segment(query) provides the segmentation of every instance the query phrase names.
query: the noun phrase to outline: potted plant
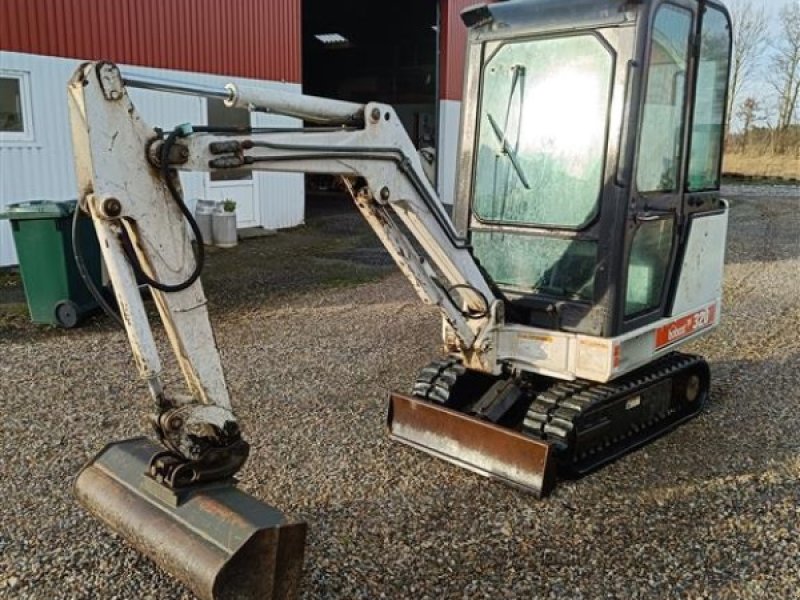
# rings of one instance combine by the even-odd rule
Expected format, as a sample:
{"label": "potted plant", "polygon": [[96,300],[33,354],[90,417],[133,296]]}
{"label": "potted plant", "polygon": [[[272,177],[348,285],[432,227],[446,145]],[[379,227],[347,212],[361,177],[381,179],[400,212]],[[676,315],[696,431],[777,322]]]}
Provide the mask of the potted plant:
{"label": "potted plant", "polygon": [[235,211],[236,207],[236,203],[233,199],[226,198],[221,204],[221,210],[218,209],[213,216],[212,225],[214,242],[217,247],[228,248],[236,246],[238,240],[237,235],[236,215]]}

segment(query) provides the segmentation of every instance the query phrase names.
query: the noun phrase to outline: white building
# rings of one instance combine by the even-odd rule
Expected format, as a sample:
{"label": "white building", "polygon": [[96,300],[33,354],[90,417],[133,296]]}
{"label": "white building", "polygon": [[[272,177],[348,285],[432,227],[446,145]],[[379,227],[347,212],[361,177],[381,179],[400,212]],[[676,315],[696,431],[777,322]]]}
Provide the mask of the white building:
{"label": "white building", "polygon": [[[37,199],[66,200],[77,197],[66,96],[67,83],[80,62],[76,60],[0,51],[0,86],[0,90],[13,86],[15,94],[0,91],[2,102],[15,95],[19,98],[10,111],[0,103],[0,118],[13,111],[21,115],[22,131],[0,132],[0,210],[10,203]],[[185,173],[180,176],[189,208],[197,198],[222,200],[229,197],[237,202],[237,219],[239,227],[286,228],[302,224],[304,215],[304,180],[302,175],[277,173],[253,173],[236,180],[213,181],[207,173]],[[165,129],[187,122],[205,126],[223,111],[204,98],[131,89],[131,98],[145,120]],[[207,85],[223,85],[231,80],[223,76],[122,65],[125,72],[177,79]],[[0,267],[17,263],[8,221],[0,221]],[[264,127],[302,125],[297,119],[252,112],[252,126]],[[238,79],[291,91],[300,92],[300,84]]]}

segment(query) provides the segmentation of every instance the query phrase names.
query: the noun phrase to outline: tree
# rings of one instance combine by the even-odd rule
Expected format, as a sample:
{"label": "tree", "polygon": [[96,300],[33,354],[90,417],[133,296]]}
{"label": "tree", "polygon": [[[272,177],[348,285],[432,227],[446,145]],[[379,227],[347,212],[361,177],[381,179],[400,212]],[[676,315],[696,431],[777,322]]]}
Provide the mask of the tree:
{"label": "tree", "polygon": [[774,54],[770,63],[770,72],[767,81],[777,94],[778,121],[776,127],[781,132],[788,130],[798,113],[798,101],[800,97],[800,3],[790,2],[780,10],[781,27],[774,46]]}
{"label": "tree", "polygon": [[737,116],[742,122],[743,126],[743,130],[741,134],[741,141],[740,143],[742,151],[746,149],[749,133],[756,122],[761,119],[759,114],[761,109],[760,104],[756,99],[748,96],[740,106],[737,112]]}
{"label": "tree", "polygon": [[762,52],[767,42],[768,26],[763,6],[756,8],[745,0],[731,0],[730,4],[733,29],[733,49],[728,107],[726,125],[726,131],[730,130],[734,109],[738,104],[738,97],[758,67]]}

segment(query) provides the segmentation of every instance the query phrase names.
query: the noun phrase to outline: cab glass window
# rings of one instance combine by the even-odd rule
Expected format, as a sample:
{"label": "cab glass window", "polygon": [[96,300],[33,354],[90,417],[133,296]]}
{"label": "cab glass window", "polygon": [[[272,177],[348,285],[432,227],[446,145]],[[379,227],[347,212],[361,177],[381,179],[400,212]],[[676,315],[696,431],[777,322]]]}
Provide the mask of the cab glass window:
{"label": "cab glass window", "polygon": [[607,47],[594,34],[520,41],[503,44],[484,64],[474,187],[474,212],[483,221],[575,228],[588,224],[596,214],[603,181],[606,133],[614,59]]}
{"label": "cab glass window", "polygon": [[503,288],[526,293],[535,293],[577,300],[591,301],[594,293],[595,272],[597,264],[597,245],[594,241],[570,240],[501,232],[474,231],[472,235],[473,252],[494,282]]}
{"label": "cab glass window", "polygon": [[722,150],[722,131],[725,116],[731,31],[727,18],[720,10],[709,7],[704,16],[693,124],[688,183],[689,191],[698,191],[718,188]]}
{"label": "cab glass window", "polygon": [[670,5],[662,5],[655,17],[647,79],[647,90],[640,136],[639,157],[637,171],[637,187],[640,192],[670,192],[676,190],[680,165],[687,64],[689,51],[689,40],[692,22],[692,12]]}
{"label": "cab glass window", "polygon": [[635,234],[631,250],[627,278],[627,286],[625,308],[625,316],[628,317],[652,310],[660,306],[671,255],[673,242],[674,219],[662,219],[655,221],[641,223]]}

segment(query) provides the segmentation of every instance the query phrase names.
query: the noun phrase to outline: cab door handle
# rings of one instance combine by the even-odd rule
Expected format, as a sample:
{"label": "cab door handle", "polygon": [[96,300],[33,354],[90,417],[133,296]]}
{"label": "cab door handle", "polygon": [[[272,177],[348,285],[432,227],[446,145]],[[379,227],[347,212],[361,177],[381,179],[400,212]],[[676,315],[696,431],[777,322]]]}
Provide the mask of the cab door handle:
{"label": "cab door handle", "polygon": [[675,211],[669,210],[653,210],[635,214],[634,220],[638,223],[652,222],[669,218],[674,218],[675,215]]}

